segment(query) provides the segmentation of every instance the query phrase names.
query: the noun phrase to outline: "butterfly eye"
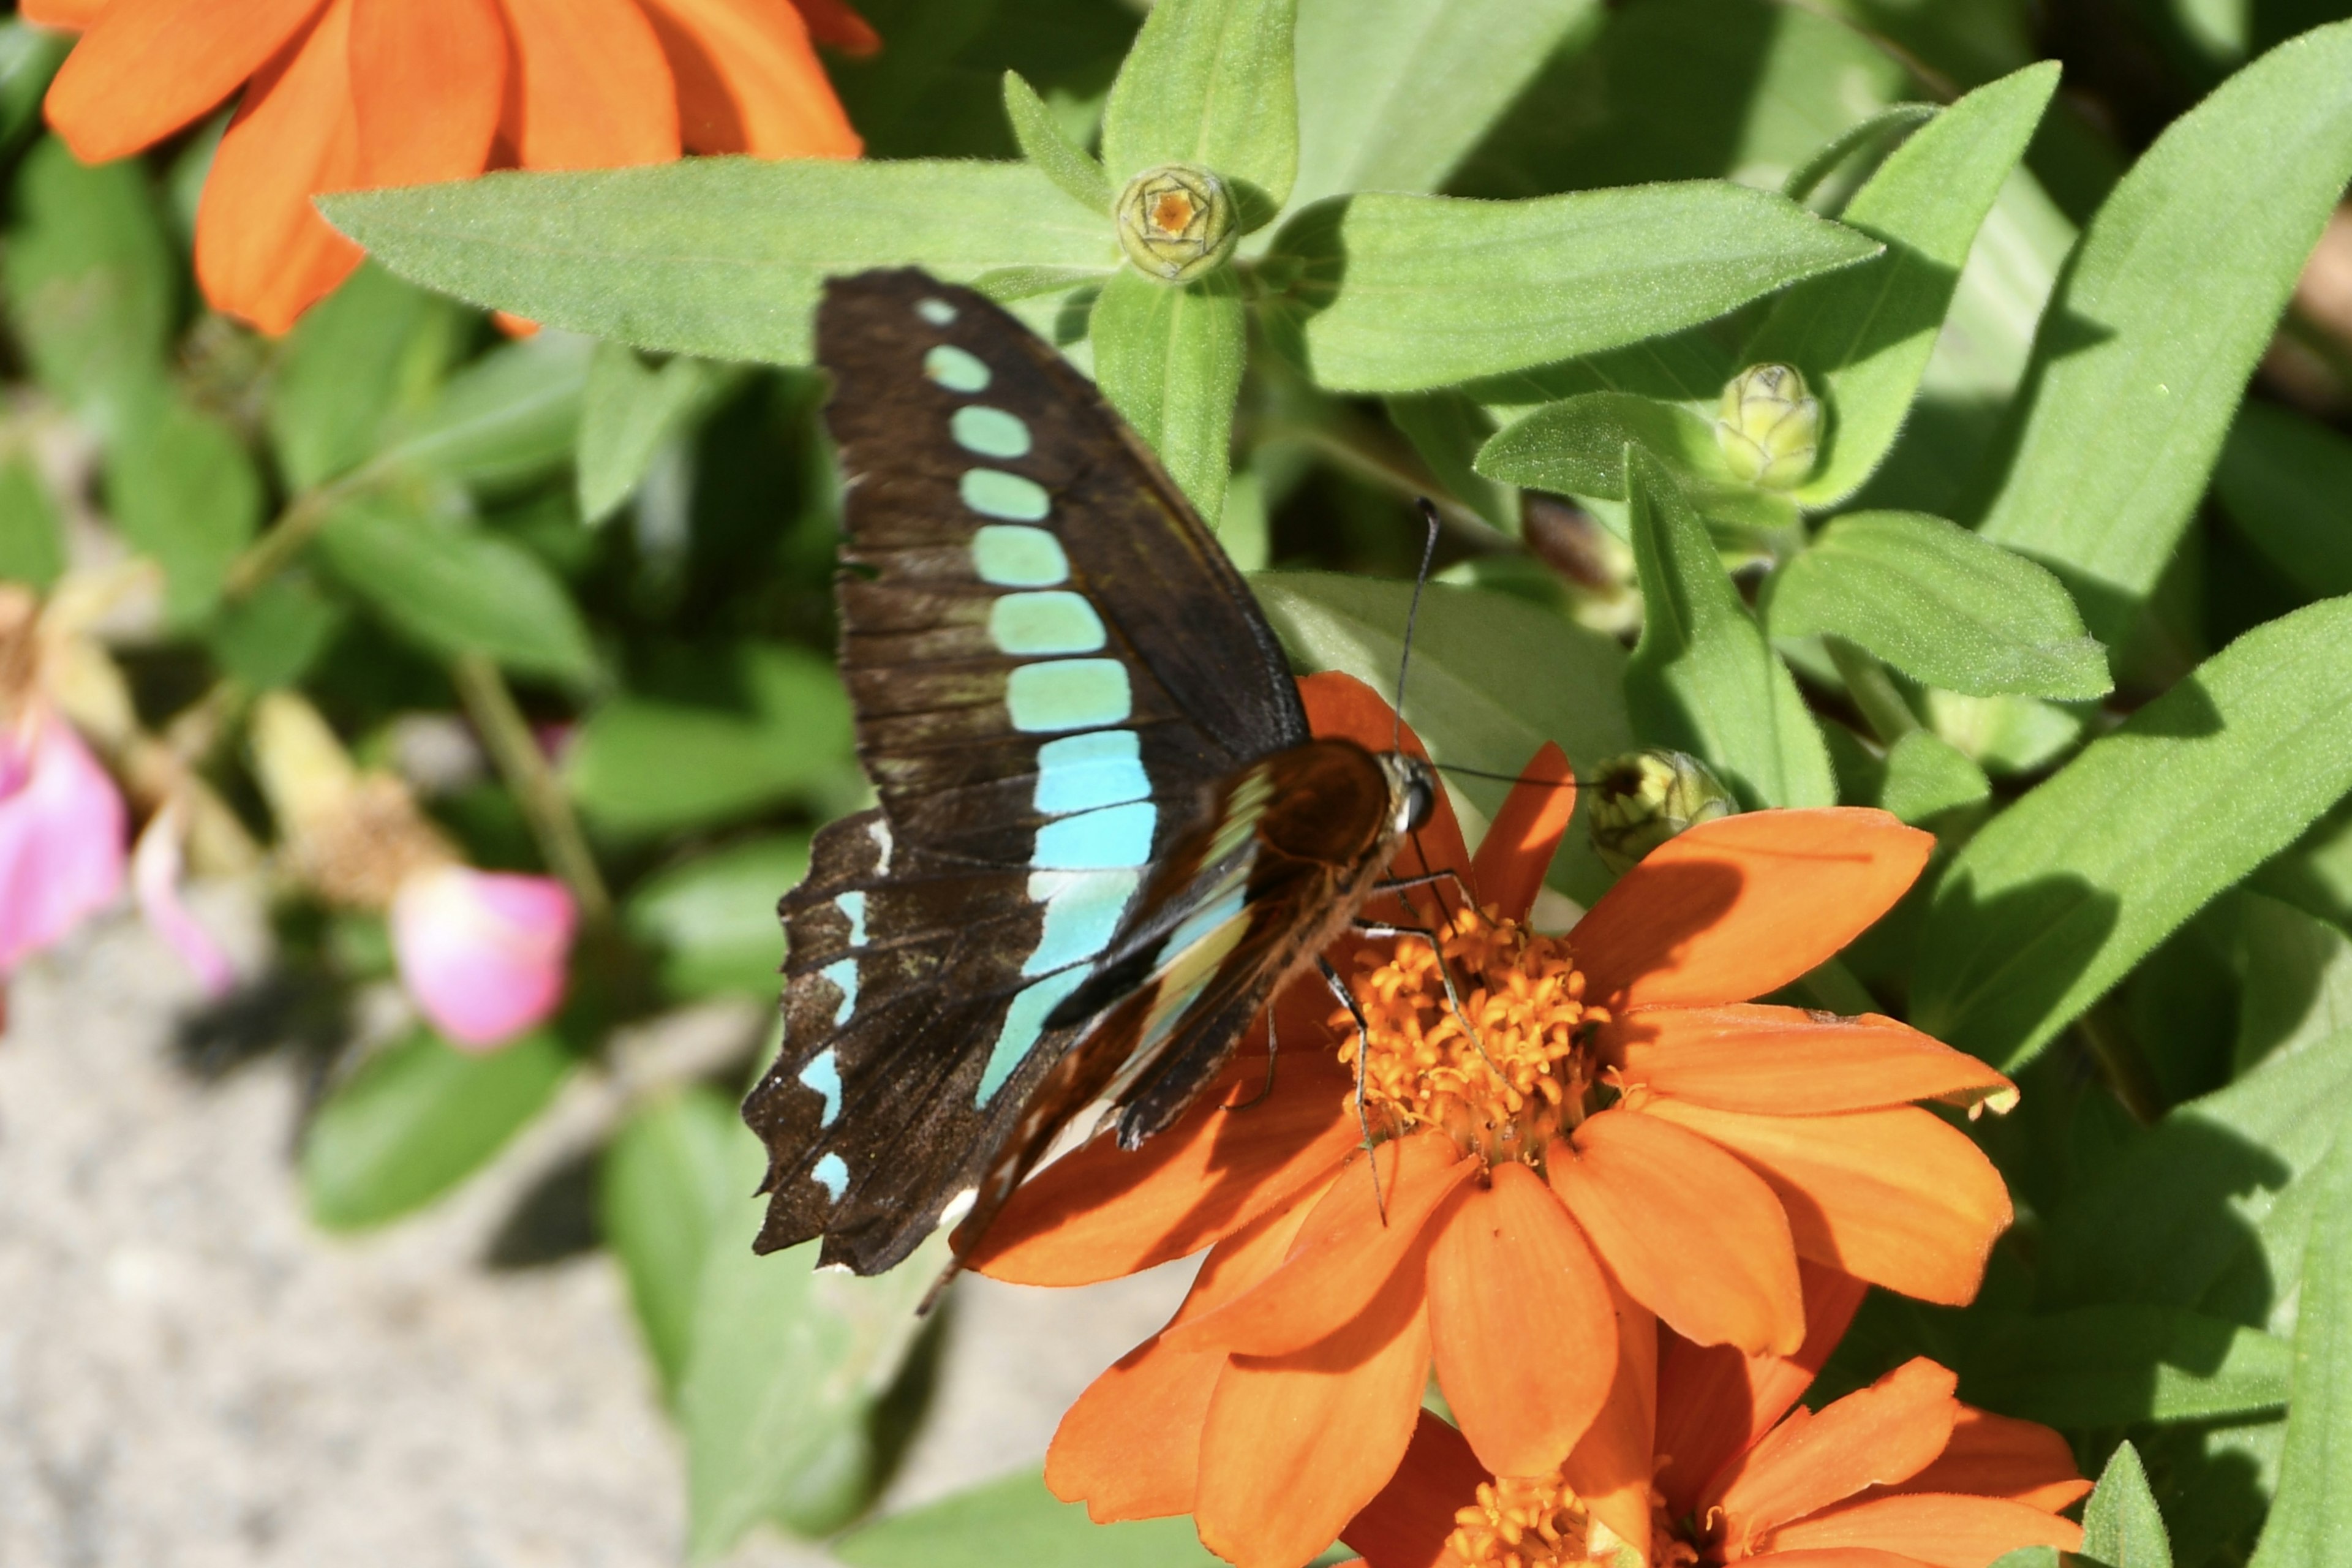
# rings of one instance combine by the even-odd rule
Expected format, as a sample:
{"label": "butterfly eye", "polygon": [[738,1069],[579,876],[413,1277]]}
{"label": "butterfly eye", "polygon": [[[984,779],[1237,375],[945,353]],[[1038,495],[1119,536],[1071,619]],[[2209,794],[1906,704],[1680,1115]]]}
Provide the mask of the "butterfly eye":
{"label": "butterfly eye", "polygon": [[1428,774],[1417,772],[1406,780],[1400,828],[1406,833],[1416,831],[1429,821],[1434,807],[1434,784]]}

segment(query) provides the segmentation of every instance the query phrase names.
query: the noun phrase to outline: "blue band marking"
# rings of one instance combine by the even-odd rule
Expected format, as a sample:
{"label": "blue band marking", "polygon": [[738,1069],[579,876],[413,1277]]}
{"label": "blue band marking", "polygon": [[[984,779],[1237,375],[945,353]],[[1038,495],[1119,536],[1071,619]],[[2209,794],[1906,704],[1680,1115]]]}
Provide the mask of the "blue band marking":
{"label": "blue band marking", "polygon": [[955,308],[943,300],[929,298],[919,300],[916,308],[922,319],[933,325],[943,328],[951,324],[957,320],[958,313]]}
{"label": "blue band marking", "polygon": [[1105,949],[1116,934],[1120,918],[1141,879],[1139,869],[1079,872],[1044,870],[1032,873],[1028,884],[1029,897],[1045,907],[1044,927],[1036,949],[1022,967],[1023,975],[1034,976],[1055,973],[1094,957]]}
{"label": "blue band marking", "polygon": [[1139,867],[1148,862],[1157,817],[1157,805],[1147,801],[1114,806],[1064,818],[1043,826],[1036,834],[1031,863],[1037,870],[1086,870]]}
{"label": "blue band marking", "polygon": [[1133,730],[1106,730],[1066,737],[1041,744],[1037,755],[1038,777],[1034,800],[1034,809],[1046,816],[1063,816],[1150,797],[1150,783],[1140,762],[1140,739]]}
{"label": "blue band marking", "polygon": [[1017,416],[1004,410],[983,405],[969,405],[956,409],[950,419],[950,434],[958,445],[980,457],[1013,460],[1026,456],[1033,447],[1032,437],[1027,426]]}
{"label": "blue band marking", "polygon": [[1003,470],[979,468],[966,470],[961,477],[959,488],[962,501],[969,509],[982,515],[1009,521],[1034,522],[1045,520],[1051,510],[1050,498],[1043,487],[1028,478]]}
{"label": "blue band marking", "polygon": [[1087,970],[1075,966],[1038,981],[1021,991],[1011,1003],[976,1089],[975,1104],[984,1108],[1036,1044],[1048,1014],[1086,979]]}
{"label": "blue band marking", "polygon": [[939,344],[928,352],[923,362],[923,371],[927,377],[950,391],[969,395],[985,391],[992,378],[987,365],[966,351],[950,344]]}
{"label": "blue band marking", "polygon": [[1246,888],[1238,886],[1188,915],[1171,932],[1164,952],[1171,956],[1191,947],[1211,932],[1243,912],[1246,903]]}
{"label": "blue band marking", "polygon": [[1003,587],[1049,587],[1069,580],[1068,560],[1057,537],[1042,529],[992,524],[981,527],[974,533],[971,547],[975,571],[983,581]]}
{"label": "blue band marking", "polygon": [[1008,678],[1006,701],[1013,726],[1023,732],[1047,732],[1096,729],[1126,722],[1133,711],[1132,693],[1127,668],[1116,658],[1080,658],[1038,662],[1015,668]]}
{"label": "blue band marking", "polygon": [[866,946],[867,940],[866,927],[866,894],[859,891],[844,892],[836,898],[835,903],[848,920],[850,927],[847,944],[852,949]]}
{"label": "blue band marking", "polygon": [[811,1059],[797,1075],[800,1081],[824,1097],[824,1106],[820,1121],[820,1128],[829,1127],[838,1116],[842,1100],[842,1085],[835,1050],[829,1047]]}
{"label": "blue band marking", "polygon": [[841,999],[836,1006],[834,1021],[836,1026],[845,1022],[855,1009],[858,990],[857,963],[855,958],[845,958],[822,967],[819,973],[841,992]]}
{"label": "blue band marking", "polygon": [[990,609],[989,636],[998,650],[1010,655],[1051,655],[1097,652],[1107,646],[1107,632],[1099,615],[1083,595],[1068,590],[1009,594],[997,598]]}
{"label": "blue band marking", "polygon": [[811,1175],[826,1192],[832,1201],[838,1203],[845,1194],[848,1183],[848,1171],[845,1162],[838,1153],[828,1152],[816,1161],[811,1170]]}

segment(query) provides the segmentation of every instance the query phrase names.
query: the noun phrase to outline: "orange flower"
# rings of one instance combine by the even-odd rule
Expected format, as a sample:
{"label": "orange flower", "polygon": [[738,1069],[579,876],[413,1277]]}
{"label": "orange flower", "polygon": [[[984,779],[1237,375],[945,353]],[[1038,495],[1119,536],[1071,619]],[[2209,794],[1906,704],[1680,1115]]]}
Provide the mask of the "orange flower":
{"label": "orange flower", "polygon": [[663,162],[691,152],[852,157],[861,149],[814,54],[811,39],[870,51],[878,40],[839,0],[25,0],[25,17],[44,26],[87,30],[48,91],[47,118],[78,157],[91,163],[123,157],[182,130],[243,90],[209,174],[196,226],[196,275],[213,305],[278,333],[357,266],[362,253],[318,216],[310,197],[324,191],[461,179],[495,167],[571,169]]}
{"label": "orange flower", "polygon": [[[1477,1037],[1465,1033],[1425,941],[1353,942],[1342,955],[1370,1026],[1363,1066],[1367,1152],[1355,1102],[1357,1034],[1315,979],[1294,985],[1275,1008],[1280,1070],[1263,1099],[1265,1037],[1255,1031],[1228,1090],[1134,1153],[1098,1142],[1046,1169],[996,1218],[971,1262],[999,1279],[1067,1285],[1123,1274],[1213,1246],[1192,1295],[1168,1328],[1103,1376],[1067,1415],[1048,1460],[1048,1484],[1105,1521],[1192,1511],[1205,1543],[1246,1568],[1286,1568],[1312,1558],[1386,1480],[1405,1451],[1429,1367],[1487,1471],[1540,1476],[1565,1463],[1580,1492],[1645,1519],[1649,1447],[1643,1400],[1614,1386],[1647,1363],[1654,1316],[1697,1342],[1791,1352],[1804,1336],[1800,1258],[1940,1303],[1969,1300],[2011,1209],[2000,1178],[1970,1141],[1912,1100],[2006,1101],[2015,1089],[1990,1068],[1882,1016],[1850,1020],[1746,1001],[1795,981],[1876,920],[1917,875],[1932,839],[1874,810],[1767,811],[1695,827],[1635,867],[1565,939],[1531,932],[1524,923],[1572,807],[1566,758],[1547,745],[1507,801],[1473,861],[1444,804],[1422,836],[1432,867],[1459,872],[1479,908],[1451,900],[1445,950]],[[1315,731],[1387,745],[1394,715],[1360,682],[1325,675],[1302,683]]]}
{"label": "orange flower", "polygon": [[1669,1334],[1656,1366],[1655,1487],[1646,1516],[1624,1521],[1580,1496],[1559,1469],[1540,1478],[1497,1478],[1485,1471],[1461,1433],[1424,1412],[1397,1476],[1343,1532],[1370,1568],[1549,1568],[1556,1564],[1615,1562],[1621,1544],[1639,1547],[1651,1568],[1682,1568],[1777,1560],[1788,1568],[1983,1568],[2009,1552],[2033,1544],[2079,1550],[2081,1528],[2057,1514],[2089,1492],[2064,1439],[2050,1428],[1972,1409],[1953,1399],[1954,1374],[1921,1358],[1817,1412],[1790,1409],[1843,1331],[1862,1291],[1853,1281],[1813,1276],[1808,1339],[1793,1357],[1744,1357],[1727,1347],[1702,1348]]}

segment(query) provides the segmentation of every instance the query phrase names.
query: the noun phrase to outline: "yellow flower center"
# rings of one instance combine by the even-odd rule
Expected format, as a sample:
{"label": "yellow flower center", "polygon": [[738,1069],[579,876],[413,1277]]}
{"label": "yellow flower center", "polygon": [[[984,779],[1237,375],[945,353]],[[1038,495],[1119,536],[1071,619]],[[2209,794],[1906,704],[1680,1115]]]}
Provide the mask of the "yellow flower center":
{"label": "yellow flower center", "polygon": [[1445,1568],[1554,1568],[1559,1565],[1643,1563],[1649,1568],[1697,1568],[1699,1553],[1671,1532],[1664,1518],[1663,1500],[1653,1491],[1650,1551],[1646,1560],[1590,1510],[1557,1471],[1536,1478],[1498,1478],[1479,1487],[1475,1503],[1455,1511],[1456,1527],[1445,1542]]}
{"label": "yellow flower center", "polygon": [[[1395,938],[1390,952],[1360,953],[1353,988],[1368,1026],[1363,1040],[1366,1108],[1378,1135],[1394,1136],[1429,1126],[1447,1132],[1465,1154],[1479,1153],[1489,1163],[1539,1161],[1549,1140],[1580,1122],[1591,1110],[1598,1068],[1582,1037],[1608,1013],[1584,1001],[1585,984],[1564,939],[1534,932],[1518,922],[1465,908],[1443,926],[1445,971],[1425,940]],[[1340,1059],[1353,1071],[1360,1042],[1353,1020],[1343,1009],[1333,1016],[1330,1026],[1341,1037]],[[1461,1003],[1458,1012],[1447,994],[1447,970]]]}

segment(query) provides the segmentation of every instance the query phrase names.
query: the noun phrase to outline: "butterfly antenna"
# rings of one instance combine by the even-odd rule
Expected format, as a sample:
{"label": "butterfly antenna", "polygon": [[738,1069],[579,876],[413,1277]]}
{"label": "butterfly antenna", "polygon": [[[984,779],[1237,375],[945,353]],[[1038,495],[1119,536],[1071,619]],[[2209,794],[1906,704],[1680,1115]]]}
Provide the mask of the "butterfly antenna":
{"label": "butterfly antenna", "polygon": [[1392,750],[1402,750],[1402,708],[1418,610],[1429,574],[1439,533],[1440,519],[1435,504],[1428,498],[1422,497],[1419,505],[1427,531],[1423,552],[1416,576],[1405,626],[1396,693]]}
{"label": "butterfly antenna", "polygon": [[1444,773],[1516,784],[1537,784],[1552,788],[1583,787],[1596,785],[1602,782],[1600,777],[1575,777],[1550,779],[1488,771],[1451,763],[1433,763],[1433,766]]}

